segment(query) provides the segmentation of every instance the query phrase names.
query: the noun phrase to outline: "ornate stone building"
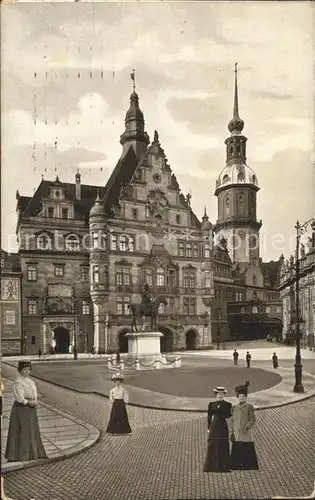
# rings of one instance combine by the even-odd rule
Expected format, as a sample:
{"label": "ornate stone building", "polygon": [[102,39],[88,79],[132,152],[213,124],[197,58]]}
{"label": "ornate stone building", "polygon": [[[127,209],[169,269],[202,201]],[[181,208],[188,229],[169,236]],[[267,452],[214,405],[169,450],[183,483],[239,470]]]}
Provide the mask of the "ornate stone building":
{"label": "ornate stone building", "polygon": [[[300,266],[299,298],[300,308],[302,342],[304,346],[315,347],[315,231],[314,229],[312,235],[309,240],[306,251],[304,244],[301,246],[300,259],[299,258]],[[283,303],[283,340],[290,342],[294,341],[296,313],[296,297],[295,293],[296,287],[296,271],[294,258],[292,255],[289,260],[282,259],[280,274],[280,296]]]}
{"label": "ornate stone building", "polygon": [[[46,351],[53,348],[57,351],[65,351],[76,346],[79,351],[109,352],[119,348],[126,351],[126,333],[131,323],[128,305],[139,301],[144,284],[149,284],[153,298],[166,297],[167,305],[161,304],[159,312],[159,328],[163,334],[162,350],[208,348],[219,336],[222,341],[233,337],[255,337],[255,328],[260,324],[259,335],[264,337],[269,319],[273,328],[275,323],[273,315],[265,311],[268,303],[277,304],[279,295],[276,289],[277,262],[272,271],[259,260],[259,229],[262,223],[256,220],[256,194],[259,188],[257,178],[245,162],[245,137],[241,135],[243,124],[238,115],[237,81],[236,80],[234,117],[229,124],[231,135],[227,140],[227,164],[218,179],[215,193],[218,198],[218,220],[214,228],[205,212],[200,222],[191,207],[191,196],[182,193],[177,179],[169,164],[156,131],[151,143],[145,128],[144,116],[139,106],[139,98],[135,91],[130,95],[130,105],[125,118],[125,132],[121,135],[122,155],[104,187],[82,185],[79,172],[74,183],[42,180],[33,197],[17,196],[19,251],[23,276],[23,328],[28,339],[31,333],[36,336],[35,344],[28,343],[26,352]],[[243,246],[238,251],[232,249],[230,235],[241,234],[242,230],[253,246],[253,236],[258,248],[252,248],[246,258],[247,247]],[[253,329],[245,330],[235,319],[246,305],[252,308],[249,325]],[[257,320],[257,307],[264,308],[264,317]],[[267,326],[261,327],[262,319]]]}
{"label": "ornate stone building", "polygon": [[21,272],[19,258],[17,254],[10,254],[1,249],[1,300],[0,304],[1,312],[1,353],[8,355],[16,355],[23,353],[23,343],[21,323]]}

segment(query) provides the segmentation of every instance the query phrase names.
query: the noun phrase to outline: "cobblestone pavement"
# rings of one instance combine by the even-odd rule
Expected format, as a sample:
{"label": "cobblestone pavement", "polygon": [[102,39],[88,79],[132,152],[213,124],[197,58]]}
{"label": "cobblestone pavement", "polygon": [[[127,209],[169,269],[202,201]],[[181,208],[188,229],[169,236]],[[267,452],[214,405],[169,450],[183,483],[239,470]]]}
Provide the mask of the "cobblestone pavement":
{"label": "cobblestone pavement", "polygon": [[36,500],[126,500],[137,500],[226,499],[271,498],[275,495],[295,496],[308,495],[313,488],[314,474],[314,398],[280,408],[257,411],[257,421],[255,440],[260,463],[260,471],[233,472],[228,474],[204,474],[202,470],[206,447],[206,418],[198,414],[155,410],[133,407],[128,408],[133,434],[127,437],[109,436],[105,433],[109,412],[108,401],[100,396],[76,393],[38,380],[38,388],[49,403],[57,405],[99,428],[102,433],[101,441],[88,451],[67,460],[8,474],[5,481],[7,494],[17,500],[32,498]]}

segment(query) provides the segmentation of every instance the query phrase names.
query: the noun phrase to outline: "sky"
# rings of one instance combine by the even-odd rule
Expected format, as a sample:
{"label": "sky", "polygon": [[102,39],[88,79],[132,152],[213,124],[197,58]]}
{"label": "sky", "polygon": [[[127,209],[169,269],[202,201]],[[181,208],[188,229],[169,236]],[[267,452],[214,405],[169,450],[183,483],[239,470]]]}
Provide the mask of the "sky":
{"label": "sky", "polygon": [[156,128],[170,165],[184,193],[192,192],[192,208],[200,219],[206,206],[210,221],[216,222],[217,208],[214,193],[216,179],[225,164],[225,140],[229,135],[227,127],[233,110],[234,63],[238,62],[240,116],[246,122],[243,132],[247,139],[247,162],[256,172],[260,188],[257,213],[263,224],[261,231],[261,255],[264,260],[277,259],[282,252],[287,258],[293,252],[294,226],[297,219],[304,221],[315,215],[315,178],[313,148],[313,4],[308,2],[237,2],[137,2],[107,3],[65,2],[48,3],[42,2],[3,4],[1,20],[2,48],[2,173],[1,193],[2,213],[2,248],[16,252],[16,189],[22,195],[31,196],[43,177],[53,181],[58,173],[60,181],[71,182],[79,167],[84,184],[104,185],[121,154],[120,136],[124,129],[124,119],[132,89],[130,74],[135,68],[137,91],[151,141]]}

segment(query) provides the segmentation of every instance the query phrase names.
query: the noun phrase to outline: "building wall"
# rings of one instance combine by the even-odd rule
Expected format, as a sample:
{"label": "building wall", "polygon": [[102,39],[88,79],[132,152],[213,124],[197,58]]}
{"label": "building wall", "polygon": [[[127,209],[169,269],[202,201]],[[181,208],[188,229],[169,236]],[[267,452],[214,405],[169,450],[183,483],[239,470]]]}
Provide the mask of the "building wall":
{"label": "building wall", "polygon": [[1,313],[1,345],[2,353],[6,355],[21,354],[22,338],[21,315],[21,281],[19,272],[14,272],[4,268],[1,268],[1,303],[0,307]]}

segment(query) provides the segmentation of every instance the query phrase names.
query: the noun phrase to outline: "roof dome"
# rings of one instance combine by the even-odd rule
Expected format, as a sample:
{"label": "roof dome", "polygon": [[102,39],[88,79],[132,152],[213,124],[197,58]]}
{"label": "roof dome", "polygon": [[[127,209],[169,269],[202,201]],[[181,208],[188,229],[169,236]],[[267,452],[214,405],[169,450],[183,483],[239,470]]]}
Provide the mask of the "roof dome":
{"label": "roof dome", "polygon": [[207,214],[206,208],[205,206],[204,213],[204,214],[202,218],[201,228],[203,231],[212,229],[213,226],[209,219],[208,215]]}
{"label": "roof dome", "polygon": [[98,194],[94,204],[90,211],[90,217],[102,215],[104,215],[104,207],[103,203],[100,199]]}
{"label": "roof dome", "polygon": [[241,184],[250,184],[254,186],[259,189],[257,176],[252,168],[247,165],[243,163],[244,164],[234,164],[226,166],[221,172],[216,182],[216,189],[224,187],[230,185]]}

